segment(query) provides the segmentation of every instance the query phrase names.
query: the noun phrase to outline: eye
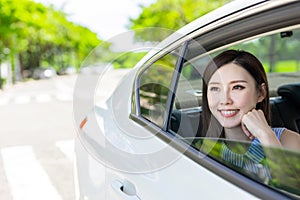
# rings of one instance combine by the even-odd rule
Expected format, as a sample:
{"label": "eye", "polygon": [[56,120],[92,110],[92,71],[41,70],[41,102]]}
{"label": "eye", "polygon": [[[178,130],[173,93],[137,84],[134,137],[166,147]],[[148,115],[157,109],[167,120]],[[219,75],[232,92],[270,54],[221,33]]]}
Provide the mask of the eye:
{"label": "eye", "polygon": [[245,88],[244,86],[240,85],[235,85],[234,87],[233,85],[233,90],[241,90]]}
{"label": "eye", "polygon": [[214,86],[213,86],[208,89],[211,91],[219,91],[219,88]]}

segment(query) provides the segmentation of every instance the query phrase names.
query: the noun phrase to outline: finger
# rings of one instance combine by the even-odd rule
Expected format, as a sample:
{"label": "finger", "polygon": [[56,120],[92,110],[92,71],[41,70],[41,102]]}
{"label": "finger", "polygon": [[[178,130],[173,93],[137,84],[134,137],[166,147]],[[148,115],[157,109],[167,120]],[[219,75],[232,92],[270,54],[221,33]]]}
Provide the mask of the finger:
{"label": "finger", "polygon": [[249,139],[253,140],[254,138],[254,137],[248,129],[244,123],[242,123],[242,127],[243,131],[248,138],[249,136]]}

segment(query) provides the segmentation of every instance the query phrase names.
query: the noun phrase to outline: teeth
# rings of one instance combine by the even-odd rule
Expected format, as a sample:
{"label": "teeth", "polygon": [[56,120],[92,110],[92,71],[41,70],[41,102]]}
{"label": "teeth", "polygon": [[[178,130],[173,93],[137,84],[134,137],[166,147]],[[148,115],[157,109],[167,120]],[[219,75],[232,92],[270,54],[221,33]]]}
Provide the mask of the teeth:
{"label": "teeth", "polygon": [[225,115],[231,115],[237,112],[235,111],[223,111],[221,112]]}

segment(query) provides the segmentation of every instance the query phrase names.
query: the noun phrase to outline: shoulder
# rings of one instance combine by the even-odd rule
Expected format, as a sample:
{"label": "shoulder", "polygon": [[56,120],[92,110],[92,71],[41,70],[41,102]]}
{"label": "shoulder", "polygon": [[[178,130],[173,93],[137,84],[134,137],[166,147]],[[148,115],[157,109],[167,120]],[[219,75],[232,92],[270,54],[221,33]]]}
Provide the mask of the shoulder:
{"label": "shoulder", "polygon": [[282,127],[277,128],[279,127],[275,128],[272,128],[272,129],[275,133],[278,139],[281,140],[281,136],[282,134],[286,129]]}

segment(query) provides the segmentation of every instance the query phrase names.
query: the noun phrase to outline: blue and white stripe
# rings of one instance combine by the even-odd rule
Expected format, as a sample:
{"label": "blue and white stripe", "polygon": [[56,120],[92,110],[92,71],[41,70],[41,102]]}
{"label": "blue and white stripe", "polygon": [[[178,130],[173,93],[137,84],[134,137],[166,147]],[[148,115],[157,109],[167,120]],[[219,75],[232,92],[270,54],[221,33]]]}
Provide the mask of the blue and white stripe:
{"label": "blue and white stripe", "polygon": [[[271,177],[267,164],[262,162],[265,157],[265,154],[260,142],[256,137],[252,142],[247,152],[243,154],[236,153],[230,150],[224,142],[222,143],[221,152],[221,158],[231,164],[242,169],[244,169],[259,176],[260,178],[265,179],[270,179]],[[275,133],[278,139],[280,140],[284,128],[272,128],[272,129]]]}

